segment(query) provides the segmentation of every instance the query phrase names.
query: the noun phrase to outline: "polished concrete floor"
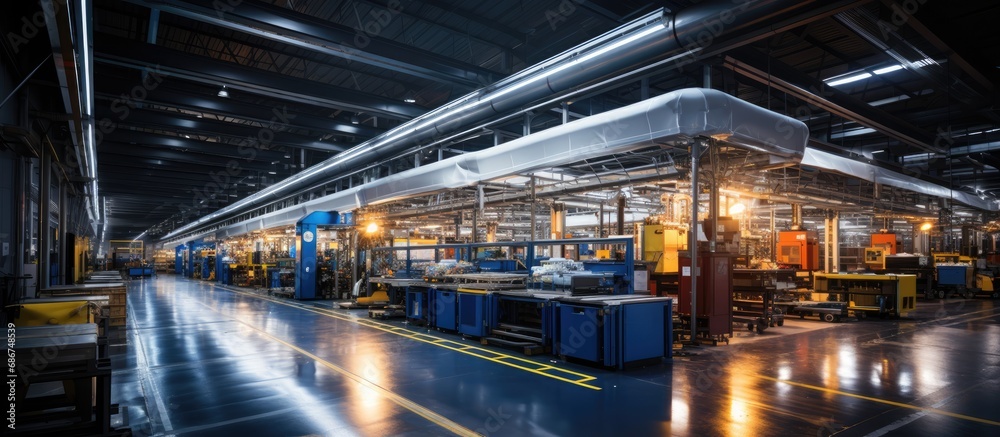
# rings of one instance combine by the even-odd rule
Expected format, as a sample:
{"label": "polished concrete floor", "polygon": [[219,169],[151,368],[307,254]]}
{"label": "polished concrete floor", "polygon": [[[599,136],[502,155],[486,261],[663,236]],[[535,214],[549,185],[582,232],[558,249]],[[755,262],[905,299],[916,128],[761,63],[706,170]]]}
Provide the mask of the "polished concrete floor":
{"label": "polished concrete floor", "polygon": [[740,336],[727,346],[690,348],[669,363],[616,373],[560,361],[551,356],[526,357],[510,351],[482,347],[476,341],[393,322],[373,322],[361,311],[332,310],[329,302],[299,302],[261,297],[170,275],[130,283],[128,325],[123,345],[112,347],[114,401],[125,407],[127,423],[136,435],[372,435],[488,435],[492,436],[689,435],[783,436],[802,435],[1000,435],[1000,302],[983,299],[920,302],[913,319],[852,321],[838,324],[797,320],[754,337]]}

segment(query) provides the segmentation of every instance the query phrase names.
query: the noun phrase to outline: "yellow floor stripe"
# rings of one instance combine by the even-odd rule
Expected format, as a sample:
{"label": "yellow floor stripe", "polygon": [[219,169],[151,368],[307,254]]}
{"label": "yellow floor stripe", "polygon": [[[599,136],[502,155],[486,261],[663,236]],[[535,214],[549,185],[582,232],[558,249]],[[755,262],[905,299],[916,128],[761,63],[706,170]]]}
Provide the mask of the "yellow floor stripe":
{"label": "yellow floor stripe", "polygon": [[[241,320],[233,319],[242,325],[246,326],[272,341],[282,344],[340,374],[345,377],[378,393],[400,406],[416,414],[457,435],[464,436],[479,436],[480,434],[455,422],[400,395],[376,384],[341,367],[319,357],[302,348],[295,345]],[[218,311],[199,301],[200,304],[213,311],[222,314]]]}
{"label": "yellow floor stripe", "polygon": [[1000,422],[980,418],[951,412],[934,408],[924,407],[908,404],[867,396],[840,391],[827,388],[760,375],[758,375],[759,378],[770,381],[782,383],[798,387],[805,388],[832,394],[856,398],[884,404],[898,407],[922,411],[929,413],[937,414],[965,420],[977,422],[996,426],[1000,426]]}
{"label": "yellow floor stripe", "polygon": [[[504,354],[498,352],[428,335],[421,333],[371,320],[358,318],[342,315],[327,309],[322,309],[296,303],[288,302],[254,294],[225,288],[227,291],[299,309],[328,317],[350,322],[407,338],[504,365],[553,379],[598,391],[602,388],[586,383],[598,379],[593,376],[565,369],[559,368],[518,357]],[[572,375],[576,378],[565,377],[545,372],[550,370],[562,374]],[[485,356],[479,353],[495,355]],[[505,361],[510,359],[516,362]]]}

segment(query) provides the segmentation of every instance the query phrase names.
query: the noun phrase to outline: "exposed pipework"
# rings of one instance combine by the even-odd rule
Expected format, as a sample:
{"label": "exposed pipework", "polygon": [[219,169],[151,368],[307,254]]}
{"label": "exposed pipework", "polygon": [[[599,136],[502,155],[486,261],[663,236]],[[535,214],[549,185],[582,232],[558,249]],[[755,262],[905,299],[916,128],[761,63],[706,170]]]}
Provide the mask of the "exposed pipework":
{"label": "exposed pipework", "polygon": [[790,230],[802,230],[802,208],[801,204],[791,204],[791,221]]}
{"label": "exposed pipework", "polygon": [[736,32],[747,32],[769,27],[768,21],[780,13],[798,13],[808,9],[827,6],[823,2],[790,0],[748,1],[735,4],[728,1],[716,0],[693,6],[672,15],[660,9],[489,86],[467,95],[391,130],[229,206],[179,228],[166,235],[164,240],[268,202],[276,201],[295,192],[339,177],[369,163],[389,158],[423,142],[448,135],[465,128],[517,111],[529,103],[573,92],[575,88],[592,81],[657,60],[676,59],[678,67],[697,59],[706,46]]}
{"label": "exposed pipework", "polygon": [[[682,143],[694,138],[723,138],[730,145],[782,156],[787,159],[798,160],[808,140],[808,128],[798,120],[766,110],[718,91],[703,89],[687,89],[673,92],[631,105],[561,125],[487,149],[453,157],[395,174],[364,185],[345,190],[227,228],[226,234],[233,235],[277,225],[283,220],[296,220],[313,211],[349,211],[357,208],[459,187],[472,186],[494,179],[608,155],[657,146],[666,143]],[[183,234],[173,238],[181,242],[213,231]]]}
{"label": "exposed pipework", "polygon": [[97,159],[93,117],[94,113],[93,36],[92,2],[84,0],[77,0],[72,7],[50,0],[42,0],[42,10],[53,12],[43,14],[50,41],[56,73],[63,99],[66,113],[73,115],[69,125],[73,143],[76,147],[76,159],[81,165],[80,171],[83,178],[89,179],[89,183],[84,187],[88,197],[93,230],[96,236],[97,230],[97,223],[102,217],[98,208]]}

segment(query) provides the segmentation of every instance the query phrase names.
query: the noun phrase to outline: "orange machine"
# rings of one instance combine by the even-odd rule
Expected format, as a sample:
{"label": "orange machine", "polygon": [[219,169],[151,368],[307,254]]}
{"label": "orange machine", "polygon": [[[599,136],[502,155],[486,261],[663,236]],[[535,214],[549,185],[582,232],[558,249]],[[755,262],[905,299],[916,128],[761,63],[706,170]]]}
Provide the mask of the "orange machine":
{"label": "orange machine", "polygon": [[815,270],[819,269],[819,262],[818,239],[815,231],[794,230],[796,231],[783,231],[779,232],[777,245],[777,255],[776,260],[778,264],[788,266],[794,266],[802,270]]}
{"label": "orange machine", "polygon": [[897,254],[897,241],[896,234],[892,233],[880,233],[871,235],[871,243],[870,247],[885,247],[885,255],[893,255]]}

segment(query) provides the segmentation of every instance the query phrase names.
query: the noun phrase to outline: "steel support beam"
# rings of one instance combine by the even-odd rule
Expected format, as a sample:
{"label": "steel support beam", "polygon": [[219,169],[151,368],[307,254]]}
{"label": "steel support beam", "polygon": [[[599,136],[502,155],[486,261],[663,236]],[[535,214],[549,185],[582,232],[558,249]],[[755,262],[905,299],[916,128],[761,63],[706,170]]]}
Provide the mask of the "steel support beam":
{"label": "steel support beam", "polygon": [[117,130],[105,136],[103,142],[114,142],[139,146],[153,146],[166,147],[187,152],[191,152],[217,156],[223,159],[232,158],[245,162],[256,161],[262,161],[271,162],[284,160],[284,153],[262,148],[258,148],[256,144],[249,142],[240,145],[205,141],[141,132]]}
{"label": "steel support beam", "polygon": [[136,91],[135,86],[122,86],[121,79],[99,77],[96,86],[98,92],[96,96],[99,102],[107,101],[107,107],[116,112],[109,120],[115,123],[126,119],[132,114],[131,107],[126,112],[125,107],[129,102],[137,100],[133,92],[143,97],[144,102],[222,116],[257,122],[267,125],[277,123],[293,128],[300,128],[325,133],[356,136],[368,139],[385,131],[365,125],[358,125],[332,118],[315,115],[282,105],[268,106],[243,103],[235,100],[206,96],[203,89],[182,85],[179,81],[167,77],[155,89]]}
{"label": "steel support beam", "polygon": [[[209,166],[216,170],[224,168],[233,160],[208,159],[212,157],[218,158],[218,156],[199,153],[165,150],[122,143],[106,142],[100,146],[102,159],[128,159],[143,158],[166,161],[180,165],[191,164],[197,166]],[[247,170],[266,171],[273,169],[273,165],[268,162],[263,162],[236,160],[240,167]],[[158,162],[151,165],[159,165]],[[199,167],[190,167],[194,169]]]}
{"label": "steel support beam", "polygon": [[297,103],[306,103],[324,107],[373,114],[401,120],[407,120],[423,114],[425,110],[419,106],[384,97],[372,95],[355,90],[301,79],[241,66],[232,63],[105,34],[100,34],[95,37],[95,46],[102,49],[93,56],[97,62],[141,70],[147,69],[161,75],[181,78],[215,86],[225,85],[230,89],[279,99]]}
{"label": "steel support beam", "polygon": [[[287,126],[281,125],[259,127],[242,124],[214,120],[176,113],[136,109],[126,118],[117,124],[118,126],[125,125],[141,127],[150,127],[211,136],[225,136],[256,141],[260,137],[270,139],[268,147],[288,147],[326,152],[338,153],[348,149],[345,146],[322,141],[287,132]],[[118,115],[108,110],[98,109],[97,114],[99,119],[107,118],[114,119]]]}
{"label": "steel support beam", "polygon": [[[456,84],[471,88],[477,88],[493,82],[499,78],[488,70],[456,61],[446,57],[374,35],[367,31],[362,31],[263,2],[240,2],[234,8],[218,1],[202,0],[161,0],[155,1],[129,0],[133,3],[160,10],[176,15],[304,49],[447,84]],[[385,9],[372,12],[361,19],[383,28],[391,24],[393,18],[400,10]]]}
{"label": "steel support beam", "polygon": [[800,100],[799,104],[807,111],[820,109],[841,117],[855,121],[864,126],[875,129],[890,137],[915,146],[932,153],[945,153],[944,149],[936,144],[934,135],[848,94],[840,91],[775,59],[768,60],[766,56],[753,49],[741,48],[732,51],[725,56],[724,66],[746,77],[779,90]]}

